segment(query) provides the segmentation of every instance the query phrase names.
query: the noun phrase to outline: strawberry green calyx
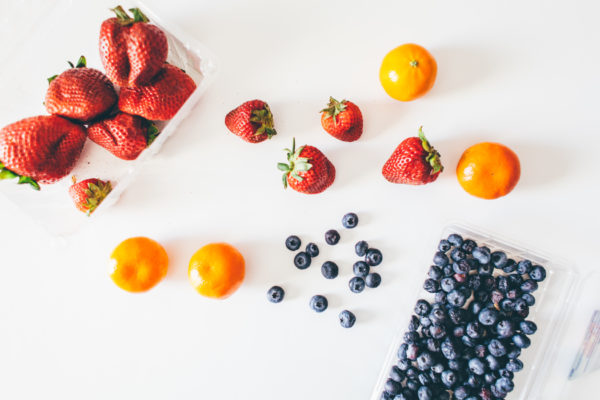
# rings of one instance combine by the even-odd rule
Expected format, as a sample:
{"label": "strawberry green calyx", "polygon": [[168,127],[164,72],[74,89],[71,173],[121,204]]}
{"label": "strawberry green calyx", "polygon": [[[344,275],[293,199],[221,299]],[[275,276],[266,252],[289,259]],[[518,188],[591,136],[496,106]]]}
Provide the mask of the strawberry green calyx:
{"label": "strawberry green calyx", "polygon": [[301,146],[296,151],[295,141],[294,137],[292,149],[284,149],[287,153],[288,164],[284,163],[278,163],[277,166],[279,170],[284,171],[282,180],[283,182],[284,188],[287,188],[287,179],[288,175],[302,183],[303,179],[299,174],[299,172],[306,172],[312,168],[312,164],[309,163],[310,159],[304,157],[300,157],[300,155],[303,150],[305,146]]}
{"label": "strawberry green calyx", "polygon": [[425,160],[429,163],[432,168],[431,175],[443,171],[443,165],[441,164],[440,155],[427,140],[424,134],[421,126],[419,129],[419,137],[421,140],[423,149],[428,153]]}
{"label": "strawberry green calyx", "polygon": [[112,187],[110,181],[102,182],[104,181],[99,181],[98,184],[88,183],[88,187],[84,191],[86,195],[86,202],[85,207],[87,210],[88,217],[98,206],[111,191]]}
{"label": "strawberry green calyx", "polygon": [[76,64],[74,65],[72,62],[68,61],[67,61],[71,68],[82,68],[86,67],[87,62],[85,56],[81,55]]}
{"label": "strawberry green calyx", "polygon": [[146,147],[149,147],[157,137],[160,133],[159,129],[158,128],[153,122],[149,121],[149,124],[148,129],[146,135],[147,142]]}
{"label": "strawberry green calyx", "polygon": [[266,103],[262,109],[253,110],[250,119],[251,122],[255,123],[260,125],[258,129],[254,134],[256,136],[264,134],[268,134],[267,135],[269,139],[273,136],[277,134],[276,130],[274,128],[273,117],[269,107]]}
{"label": "strawberry green calyx", "polygon": [[30,177],[20,175],[4,167],[4,164],[0,162],[0,180],[7,179],[11,179],[18,178],[17,184],[29,184],[34,189],[39,191],[40,187],[38,183]]}
{"label": "strawberry green calyx", "polygon": [[325,111],[327,118],[333,118],[334,125],[336,122],[336,117],[341,113],[346,110],[347,106],[347,100],[343,100],[340,102],[336,100],[331,96],[329,100],[328,106],[320,111],[321,113]]}
{"label": "strawberry green calyx", "polygon": [[139,8],[132,8],[128,10],[135,16],[132,19],[129,15],[123,8],[121,5],[111,9],[110,10],[114,12],[120,24],[123,26],[131,25],[131,24],[139,22],[149,22],[149,19],[142,12]]}
{"label": "strawberry green calyx", "polygon": [[133,14],[134,18],[134,22],[149,22],[149,20],[146,15],[142,13],[142,11],[138,8],[132,8],[128,10]]}

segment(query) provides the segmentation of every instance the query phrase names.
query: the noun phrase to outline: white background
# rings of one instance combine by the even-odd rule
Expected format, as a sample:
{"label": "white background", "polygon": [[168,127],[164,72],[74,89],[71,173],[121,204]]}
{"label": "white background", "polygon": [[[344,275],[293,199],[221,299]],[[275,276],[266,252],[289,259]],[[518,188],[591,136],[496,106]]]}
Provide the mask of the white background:
{"label": "white background", "polygon": [[[432,240],[449,221],[462,221],[568,259],[580,268],[597,269],[598,185],[600,58],[598,8],[592,1],[540,1],[518,2],[462,1],[221,1],[147,0],[154,12],[213,50],[220,60],[218,77],[194,111],[112,209],[71,237],[53,239],[9,202],[0,198],[0,399],[366,399],[370,395],[393,334],[412,305],[415,288],[424,279],[422,261],[433,251]],[[457,183],[454,168],[464,148],[481,141],[499,141],[514,149],[522,161],[522,178],[513,193],[499,200],[485,201],[468,196]],[[129,294],[118,289],[108,277],[106,263],[113,246],[135,234],[152,237],[166,246],[171,266],[165,281],[146,294]],[[238,247],[247,260],[247,280],[236,294],[223,302],[196,295],[187,281],[187,261],[198,247],[213,241],[226,241]],[[426,46],[439,62],[438,80],[430,93],[418,101],[403,103],[388,98],[377,80],[380,61],[389,50],[408,41]],[[422,187],[391,185],[382,178],[380,168],[401,140],[416,133],[419,124],[441,154],[446,170],[435,183]],[[282,190],[277,164],[293,138],[320,148],[337,167],[336,183],[322,195],[308,196]],[[270,103],[279,135],[270,141],[252,146],[229,133],[222,122],[226,113],[239,104],[257,97]],[[318,112],[331,96],[353,100],[362,110],[365,121],[363,137],[356,143],[339,142],[321,131]],[[382,287],[357,295],[349,292],[353,243],[362,238],[383,251]],[[296,270],[282,242],[291,232],[320,244],[323,253],[307,271]],[[20,44],[19,30],[26,22],[27,12],[7,15],[2,8],[30,7],[42,1],[2,1],[1,54]],[[353,231],[343,230],[341,245],[326,249],[321,236],[329,228],[339,228],[342,214],[357,211],[361,224]],[[339,263],[342,276],[331,282],[320,277],[319,265],[328,258]],[[308,309],[309,297],[318,293],[329,297],[330,309],[319,315]],[[286,288],[286,300],[276,306],[265,301],[266,290],[275,283]],[[358,315],[355,327],[346,331],[337,324],[337,313],[347,307]],[[68,43],[75,15],[68,15],[59,28]],[[89,2],[102,20],[113,2]],[[40,71],[55,70],[56,60],[41,60]],[[0,105],[12,103],[11,93],[1,93]],[[2,126],[27,115],[16,115],[0,122]],[[31,79],[23,76],[0,76],[0,80]],[[72,54],[58,54],[60,60],[73,58]]]}

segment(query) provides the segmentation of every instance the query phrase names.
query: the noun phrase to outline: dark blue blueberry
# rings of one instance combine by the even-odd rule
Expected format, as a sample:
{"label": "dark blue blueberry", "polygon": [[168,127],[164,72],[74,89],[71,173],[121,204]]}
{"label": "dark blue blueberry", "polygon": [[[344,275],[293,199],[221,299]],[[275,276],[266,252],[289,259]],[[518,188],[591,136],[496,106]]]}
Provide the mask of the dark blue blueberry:
{"label": "dark blue blueberry", "polygon": [[435,353],[440,352],[441,348],[440,343],[440,341],[432,338],[428,338],[426,342],[426,346],[429,351]]}
{"label": "dark blue blueberry", "polygon": [[526,293],[522,295],[521,298],[529,307],[533,306],[535,303],[535,297],[532,295],[528,293]]}
{"label": "dark blue blueberry", "polygon": [[526,318],[529,314],[529,307],[525,301],[521,298],[517,299],[514,303],[514,310],[517,314],[523,318]]}
{"label": "dark blue blueberry", "polygon": [[520,289],[512,289],[506,292],[506,298],[513,300],[515,300],[519,298],[521,294]]}
{"label": "dark blue blueberry", "polygon": [[484,308],[478,315],[478,319],[480,323],[486,326],[490,326],[495,324],[499,318],[499,314],[497,310],[493,308]]}
{"label": "dark blue blueberry", "polygon": [[514,373],[505,369],[501,369],[499,372],[499,373],[501,377],[505,377],[512,380],[514,377]]}
{"label": "dark blue blueberry", "polygon": [[495,278],[493,276],[486,274],[484,274],[481,278],[481,288],[485,290],[489,291],[495,288],[496,282]]}
{"label": "dark blue blueberry", "polygon": [[469,304],[468,308],[469,312],[474,315],[476,315],[483,309],[483,305],[479,302],[475,301],[473,301]]}
{"label": "dark blue blueberry", "polygon": [[466,255],[460,248],[456,248],[452,250],[451,255],[452,261],[453,259],[456,263],[465,259]]}
{"label": "dark blue blueberry", "polygon": [[503,377],[499,379],[498,379],[495,384],[496,388],[501,391],[507,393],[511,392],[514,388],[514,383],[509,378]]}
{"label": "dark blue blueberry", "polygon": [[357,215],[354,213],[348,213],[343,216],[342,220],[342,224],[345,228],[350,229],[351,229],[357,226],[359,220]]}
{"label": "dark blue blueberry", "polygon": [[355,276],[361,277],[363,278],[367,276],[370,271],[370,267],[369,266],[366,262],[362,261],[358,261],[353,264],[353,272]]}
{"label": "dark blue blueberry", "polygon": [[428,275],[431,279],[433,279],[437,281],[441,279],[444,276],[442,270],[437,266],[431,266],[429,270]]}
{"label": "dark blue blueberry", "polygon": [[310,242],[312,243],[308,243],[306,247],[306,253],[310,255],[312,257],[317,257],[319,254],[319,250],[318,246],[314,243]]}
{"label": "dark blue blueberry", "polygon": [[491,256],[489,248],[483,246],[481,247],[477,247],[472,251],[472,255],[474,259],[478,261],[481,264],[487,264],[491,261]]}
{"label": "dark blue blueberry", "polygon": [[490,296],[490,301],[495,305],[499,305],[499,303],[504,299],[504,295],[501,290],[493,289]]}
{"label": "dark blue blueberry", "polygon": [[380,400],[394,400],[394,397],[396,396],[391,395],[388,393],[384,391],[384,393],[383,391],[380,397]]}
{"label": "dark blue blueberry", "polygon": [[467,282],[467,286],[473,290],[479,290],[481,286],[482,280],[481,281],[481,276],[477,275],[470,275]]}
{"label": "dark blue blueberry", "polygon": [[522,292],[527,293],[531,293],[538,289],[538,285],[536,281],[532,279],[527,279],[521,284],[520,288]]}
{"label": "dark blue blueberry", "polygon": [[461,371],[466,368],[466,360],[456,359],[454,360],[449,360],[448,363],[448,368],[452,370],[457,372]]}
{"label": "dark blue blueberry", "polygon": [[454,275],[455,275],[455,273],[451,264],[448,264],[442,268],[443,275],[446,277],[450,277]]}
{"label": "dark blue blueberry", "polygon": [[480,399],[483,400],[492,400],[492,394],[490,389],[486,387],[482,387],[480,390],[479,395]]}
{"label": "dark blue blueberry", "polygon": [[383,257],[381,251],[375,248],[369,248],[366,253],[365,260],[369,266],[376,266],[380,264],[381,264]]}
{"label": "dark blue blueberry", "polygon": [[447,297],[447,301],[451,306],[458,307],[462,307],[466,302],[467,298],[462,292],[462,291],[457,290],[453,290],[448,293]]}
{"label": "dark blue blueberry", "polygon": [[492,265],[496,268],[501,269],[505,266],[508,260],[506,253],[505,253],[501,251],[496,251],[491,254],[491,261]]}
{"label": "dark blue blueberry", "polygon": [[474,351],[475,357],[482,358],[484,358],[487,353],[487,350],[485,345],[479,344],[474,347]]}
{"label": "dark blue blueberry", "polygon": [[337,230],[331,229],[326,232],[324,236],[325,236],[325,240],[327,244],[331,245],[335,245],[339,242],[340,238],[340,234]]}
{"label": "dark blue blueberry", "polygon": [[476,242],[470,239],[465,239],[462,244],[460,248],[468,254],[471,254],[473,250],[477,247]]}
{"label": "dark blue blueberry", "polygon": [[496,357],[503,357],[507,352],[506,346],[499,340],[497,339],[491,339],[487,347],[491,355],[492,355]]}
{"label": "dark blue blueberry", "polygon": [[537,265],[533,266],[529,273],[529,277],[533,280],[539,282],[543,281],[546,277],[546,270],[542,266]]}
{"label": "dark blue blueberry", "polygon": [[278,303],[282,301],[284,297],[284,290],[279,286],[273,286],[268,290],[267,297],[270,302],[274,303]]}
{"label": "dark blue blueberry", "polygon": [[411,321],[409,322],[408,329],[410,331],[415,331],[419,329],[420,323],[419,319],[417,316],[413,315],[412,317],[411,315]]}
{"label": "dark blue blueberry", "polygon": [[405,385],[407,389],[411,391],[411,395],[417,391],[420,386],[418,379],[408,379]]}
{"label": "dark blue blueberry", "polygon": [[477,358],[473,358],[468,361],[468,367],[471,372],[476,375],[483,375],[485,372],[485,365],[483,361],[481,359]]}
{"label": "dark blue blueberry", "polygon": [[412,366],[408,368],[406,372],[407,379],[417,379],[418,376],[420,372],[419,371],[419,370]]}
{"label": "dark blue blueberry", "polygon": [[414,312],[418,315],[423,316],[428,315],[431,309],[431,306],[426,300],[420,299],[419,299],[416,304],[414,310]]}
{"label": "dark blue blueberry", "polygon": [[350,328],[355,324],[356,320],[356,319],[355,315],[351,312],[347,310],[343,310],[339,315],[339,318],[341,326],[345,328]]}
{"label": "dark blue blueberry", "polygon": [[456,307],[452,307],[450,308],[449,308],[447,313],[449,318],[455,325],[459,325],[463,323],[467,320],[468,316],[468,314],[466,310],[462,308]]}
{"label": "dark blue blueberry", "polygon": [[510,312],[514,310],[514,304],[513,300],[509,299],[503,299],[499,304],[502,311],[506,312]]}
{"label": "dark blue blueberry", "polygon": [[405,376],[404,372],[397,366],[395,365],[392,367],[389,375],[390,379],[400,383],[404,380]]}
{"label": "dark blue blueberry", "polygon": [[466,331],[467,336],[473,338],[473,339],[477,339],[483,336],[485,329],[480,323],[476,321],[472,321],[467,324]]}
{"label": "dark blue blueberry", "polygon": [[425,386],[421,386],[418,390],[417,395],[418,393],[418,400],[433,400],[433,393],[431,389],[429,387]]}
{"label": "dark blue blueberry", "polygon": [[522,361],[521,361],[517,359],[510,359],[507,363],[505,368],[509,371],[514,373],[519,371],[523,369],[524,366]]}
{"label": "dark blue blueberry", "polygon": [[450,400],[450,393],[446,391],[439,391],[436,396],[436,400]]}
{"label": "dark blue blueberry", "polygon": [[431,367],[431,371],[437,374],[441,374],[445,368],[443,364],[441,363],[437,363]]}
{"label": "dark blue blueberry", "polygon": [[408,388],[404,388],[401,393],[394,398],[394,400],[417,400],[416,393],[416,392]]}
{"label": "dark blue blueberry", "polygon": [[446,314],[444,310],[439,306],[434,305],[429,314],[429,319],[435,324],[443,324],[446,320]]}
{"label": "dark blue blueberry", "polygon": [[457,325],[459,326],[455,326],[452,333],[454,337],[458,338],[462,338],[466,333],[466,326],[462,325]]}
{"label": "dark blue blueberry", "polygon": [[294,258],[294,265],[299,269],[303,270],[307,268],[311,265],[311,256],[304,252],[298,252]]}
{"label": "dark blue blueberry", "polygon": [[385,384],[384,387],[385,392],[386,392],[393,396],[394,396],[401,392],[402,386],[399,382],[397,382],[392,379],[388,379]]}
{"label": "dark blue blueberry", "polygon": [[418,318],[422,327],[427,328],[432,324],[431,320],[426,316],[422,316]]}
{"label": "dark blue blueberry", "polygon": [[467,260],[464,260],[464,259],[454,263],[453,264],[452,266],[455,273],[460,274],[467,275],[470,270],[470,265]]}
{"label": "dark blue blueberry", "polygon": [[523,333],[527,335],[533,335],[537,330],[537,325],[532,321],[521,321],[519,325],[520,328]]}
{"label": "dark blue blueberry", "polygon": [[366,252],[368,249],[368,243],[365,241],[360,241],[355,244],[355,252],[358,256],[362,257],[365,256]]}
{"label": "dark blue blueberry", "polygon": [[435,293],[435,297],[434,298],[435,302],[442,303],[444,303],[445,302],[447,297],[447,293],[443,291],[439,291]]}
{"label": "dark blue blueberry", "polygon": [[531,271],[532,267],[532,264],[530,260],[522,260],[517,264],[517,268],[516,270],[519,275],[523,275],[527,274]]}
{"label": "dark blue blueberry", "polygon": [[468,397],[470,392],[469,391],[466,386],[458,386],[453,392],[453,396],[458,400],[464,400]]}
{"label": "dark blue blueberry", "polygon": [[474,292],[474,299],[479,302],[485,303],[489,301],[490,297],[490,295],[489,291],[480,289],[480,290]]}
{"label": "dark blue blueberry", "polygon": [[375,288],[379,286],[381,282],[381,275],[375,272],[372,272],[367,275],[365,279],[366,286],[370,288]]}
{"label": "dark blue blueberry", "polygon": [[291,236],[290,236],[286,239],[285,244],[286,248],[292,251],[295,251],[299,249],[301,245],[301,241],[298,236],[293,235]]}
{"label": "dark blue blueberry", "polygon": [[324,296],[320,295],[316,295],[311,298],[310,303],[310,307],[315,311],[320,313],[326,310],[328,306],[328,302],[326,298]]}
{"label": "dark blue blueberry", "polygon": [[482,377],[479,376],[474,374],[470,374],[468,377],[467,381],[467,385],[471,387],[471,388],[478,389],[480,388],[483,382],[482,381]]}
{"label": "dark blue blueberry", "polygon": [[363,291],[365,287],[365,282],[363,278],[354,276],[349,282],[349,286],[350,290],[354,293],[359,293]]}
{"label": "dark blue blueberry", "polygon": [[437,339],[441,339],[446,336],[446,329],[445,325],[434,324],[429,327],[429,331],[431,335],[432,338]]}
{"label": "dark blue blueberry", "polygon": [[446,277],[441,280],[440,285],[442,290],[448,293],[449,292],[455,289],[458,285],[456,281],[453,277]]}
{"label": "dark blue blueberry", "polygon": [[484,382],[488,385],[492,385],[497,379],[497,377],[492,373],[485,373],[483,377]]}
{"label": "dark blue blueberry", "polygon": [[507,355],[508,358],[511,359],[516,359],[520,356],[521,352],[521,348],[517,347],[518,346],[511,345],[508,350]]}
{"label": "dark blue blueberry", "polygon": [[438,282],[439,281],[430,278],[426,279],[423,285],[424,290],[425,290],[430,293],[434,293],[440,290],[440,286]]}
{"label": "dark blue blueberry", "polygon": [[445,253],[441,252],[437,251],[439,252],[436,252],[433,259],[433,263],[438,266],[441,267],[448,265],[449,261],[449,260]]}
{"label": "dark blue blueberry", "polygon": [[480,397],[476,396],[470,396],[465,399],[466,400],[480,400]]}
{"label": "dark blue blueberry", "polygon": [[506,398],[507,394],[507,393],[500,390],[494,385],[492,383],[489,388],[492,395],[496,399],[501,399],[499,400]]}
{"label": "dark blue blueberry", "polygon": [[336,263],[330,261],[326,261],[326,262],[322,264],[321,271],[322,275],[327,279],[333,279],[337,277],[339,272],[339,269]]}
{"label": "dark blue blueberry", "polygon": [[412,363],[410,360],[406,359],[402,359],[397,362],[397,364],[398,368],[403,371],[407,371],[412,365]]}
{"label": "dark blue blueberry", "polygon": [[499,337],[502,338],[508,338],[512,336],[515,332],[513,323],[509,320],[500,320],[496,326],[496,331]]}
{"label": "dark blue blueberry", "polygon": [[428,370],[434,363],[434,360],[430,352],[425,351],[421,353],[420,353],[417,358],[417,366],[419,370],[424,371]]}
{"label": "dark blue blueberry", "polygon": [[428,373],[424,372],[424,373],[419,374],[418,379],[419,383],[424,386],[429,385],[433,383],[433,379],[432,378]]}
{"label": "dark blue blueberry", "polygon": [[440,252],[444,252],[444,253],[451,249],[451,243],[444,239],[440,241],[438,245],[438,249]]}
{"label": "dark blue blueberry", "polygon": [[506,292],[511,288],[510,285],[508,278],[505,276],[501,275],[496,277],[496,285],[495,283],[496,288],[502,292]]}
{"label": "dark blue blueberry", "polygon": [[502,269],[503,271],[504,272],[508,274],[515,272],[517,267],[517,263],[512,259],[508,259],[506,263]]}
{"label": "dark blue blueberry", "polygon": [[402,343],[399,347],[397,354],[398,358],[398,359],[403,360],[407,358],[407,350],[408,344],[404,343]]}
{"label": "dark blue blueberry", "polygon": [[449,360],[453,360],[458,358],[458,351],[460,348],[454,341],[449,338],[446,338],[441,344],[441,350],[442,354],[445,358]]}
{"label": "dark blue blueberry", "polygon": [[[409,349],[411,344],[415,344],[419,341],[420,337],[418,333],[413,331],[409,331],[404,334],[404,340],[408,345],[409,343]],[[413,359],[412,358],[408,356],[408,348],[407,351],[407,356],[409,359]]]}
{"label": "dark blue blueberry", "polygon": [[488,368],[493,371],[498,370],[501,368],[501,364],[499,360],[497,358],[490,354],[488,354],[485,358],[486,361],[488,365]]}
{"label": "dark blue blueberry", "polygon": [[455,385],[457,381],[456,374],[454,371],[450,370],[446,370],[442,372],[441,376],[441,380],[444,385],[449,388],[451,388]]}
{"label": "dark blue blueberry", "polygon": [[507,277],[509,280],[512,288],[514,288],[519,287],[524,280],[522,276],[518,274],[513,274],[515,273],[508,275]]}
{"label": "dark blue blueberry", "polygon": [[454,246],[459,247],[461,246],[463,242],[463,238],[458,234],[454,233],[449,235],[447,240]]}
{"label": "dark blue blueberry", "polygon": [[480,264],[479,268],[478,269],[478,273],[481,275],[491,275],[493,272],[493,268],[494,268],[492,264]]}

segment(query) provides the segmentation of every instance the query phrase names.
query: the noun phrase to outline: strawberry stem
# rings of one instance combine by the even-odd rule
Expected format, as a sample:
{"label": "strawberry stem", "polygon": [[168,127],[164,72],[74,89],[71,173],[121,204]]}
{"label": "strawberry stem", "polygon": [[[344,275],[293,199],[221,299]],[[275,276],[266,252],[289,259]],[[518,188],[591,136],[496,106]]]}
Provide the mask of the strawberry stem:
{"label": "strawberry stem", "polygon": [[149,124],[146,136],[147,140],[147,144],[146,147],[149,147],[157,137],[160,133],[160,132],[158,128],[153,122],[149,121],[148,120]]}
{"label": "strawberry stem", "polygon": [[300,172],[304,172],[308,171],[312,168],[312,164],[309,163],[310,159],[305,157],[300,157],[300,155],[303,150],[305,146],[301,146],[296,151],[295,138],[293,138],[293,142],[292,149],[283,149],[286,151],[287,155],[288,164],[284,163],[278,163],[277,168],[282,171],[284,171],[283,178],[283,182],[284,188],[287,188],[287,177],[291,175],[295,179],[300,182],[304,180],[299,174]]}
{"label": "strawberry stem", "polygon": [[3,163],[0,162],[0,180],[18,178],[17,184],[28,184],[32,186],[32,188],[39,191],[40,187],[38,183],[30,177],[20,175],[6,168]]}
{"label": "strawberry stem", "polygon": [[256,136],[264,134],[267,134],[268,138],[270,139],[277,134],[276,130],[274,128],[273,116],[268,105],[267,106],[266,102],[264,108],[260,109],[253,110],[251,114],[250,121],[260,125],[258,129],[254,135]]}
{"label": "strawberry stem", "polygon": [[419,129],[419,137],[421,141],[423,149],[428,153],[425,160],[429,163],[432,168],[431,174],[434,174],[443,171],[443,165],[441,164],[440,155],[431,145],[426,138],[423,131],[422,126]]}
{"label": "strawberry stem", "polygon": [[339,114],[346,110],[347,106],[347,100],[343,100],[340,102],[336,100],[330,96],[329,102],[326,108],[325,108],[320,111],[321,113],[326,112],[326,118],[333,118],[334,125],[337,123],[336,118]]}
{"label": "strawberry stem", "polygon": [[146,15],[142,13],[142,11],[138,8],[132,8],[128,10],[133,13],[134,18],[134,22],[149,22],[149,20]]}
{"label": "strawberry stem", "polygon": [[85,189],[87,214],[89,216],[98,206],[111,191],[112,187],[110,181],[106,181],[106,182],[99,180],[97,184],[92,183],[88,183],[88,187],[89,188]]}

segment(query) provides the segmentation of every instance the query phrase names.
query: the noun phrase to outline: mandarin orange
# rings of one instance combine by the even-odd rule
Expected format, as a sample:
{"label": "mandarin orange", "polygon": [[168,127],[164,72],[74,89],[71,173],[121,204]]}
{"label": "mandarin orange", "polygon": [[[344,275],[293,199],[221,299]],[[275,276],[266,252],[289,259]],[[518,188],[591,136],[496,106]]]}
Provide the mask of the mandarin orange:
{"label": "mandarin orange", "polygon": [[234,247],[226,243],[212,243],[202,247],[192,256],[189,264],[188,275],[190,282],[197,292],[204,296],[213,298],[222,299],[227,298],[237,290],[243,281],[245,276],[245,261],[241,253]]}
{"label": "mandarin orange", "polygon": [[168,266],[168,257],[166,252],[162,246],[157,242],[146,237],[133,237],[121,242],[113,251],[110,257],[110,276],[114,283],[122,289],[131,292],[142,292],[150,289],[163,279],[167,272]]}

